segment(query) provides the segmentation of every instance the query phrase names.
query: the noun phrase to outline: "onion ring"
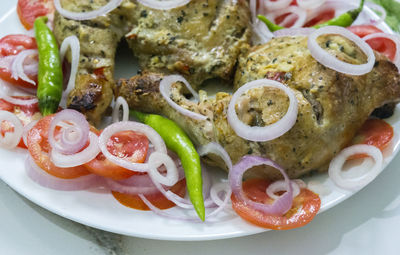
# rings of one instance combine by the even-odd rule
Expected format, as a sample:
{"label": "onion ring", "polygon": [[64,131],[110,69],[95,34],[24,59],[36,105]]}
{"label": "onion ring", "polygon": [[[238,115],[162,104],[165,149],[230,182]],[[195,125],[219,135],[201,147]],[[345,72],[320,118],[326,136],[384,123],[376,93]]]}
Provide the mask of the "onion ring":
{"label": "onion ring", "polygon": [[[348,30],[342,27],[334,26],[328,26],[318,29],[309,35],[308,42],[308,48],[311,54],[318,62],[327,67],[341,73],[352,75],[362,75],[368,73],[372,70],[375,63],[375,56],[373,51],[369,45],[359,37]],[[338,34],[352,41],[367,55],[368,59],[366,64],[356,65],[350,64],[339,60],[334,56],[329,53],[320,47],[316,40],[320,36],[325,34]]]}
{"label": "onion ring", "polygon": [[374,34],[370,34],[364,37],[363,36],[363,40],[367,42],[368,40],[376,38],[385,38],[390,40],[394,42],[396,47],[396,51],[395,56],[393,60],[394,65],[395,64],[399,71],[400,71],[400,37],[397,35],[382,33],[372,33]]}
{"label": "onion ring", "polygon": [[[329,176],[334,183],[338,186],[344,189],[353,190],[357,190],[362,188],[375,179],[378,174],[382,171],[383,157],[382,153],[379,149],[374,146],[363,144],[357,144],[352,146],[351,146],[344,149],[335,157],[331,160],[328,172]],[[340,173],[343,166],[346,160],[351,156],[359,154],[367,154],[373,158],[375,162],[375,164],[370,171],[362,176],[354,179],[344,179]]]}
{"label": "onion ring", "polygon": [[129,106],[127,102],[123,97],[119,96],[116,101],[113,109],[112,118],[112,122],[118,122],[119,120],[119,110],[122,105],[122,121],[128,121],[129,119]]}
{"label": "onion ring", "polygon": [[106,5],[101,7],[98,9],[92,11],[86,12],[75,12],[69,11],[65,9],[61,6],[60,0],[54,0],[54,5],[57,11],[58,12],[63,16],[69,19],[76,20],[89,20],[106,14],[112,11],[116,8],[121,4],[123,0],[110,0]]}
{"label": "onion ring", "polygon": [[3,135],[0,135],[0,147],[10,149],[14,148],[18,145],[21,140],[23,132],[23,125],[20,119],[14,114],[10,112],[6,111],[0,110],[0,131],[1,129],[1,125],[3,121],[5,121],[9,122],[13,125],[13,129],[15,129],[11,132],[6,132],[3,137]]}
{"label": "onion ring", "polygon": [[[272,140],[284,134],[293,127],[297,119],[298,107],[298,101],[293,91],[288,87],[281,83],[274,80],[264,79],[251,81],[238,89],[233,95],[228,107],[227,117],[230,125],[236,133],[239,136],[247,140],[263,142]],[[283,91],[288,95],[290,102],[288,110],[284,117],[272,124],[264,127],[252,127],[245,124],[239,119],[236,113],[235,106],[237,100],[245,91],[260,87],[270,87],[279,89]]]}

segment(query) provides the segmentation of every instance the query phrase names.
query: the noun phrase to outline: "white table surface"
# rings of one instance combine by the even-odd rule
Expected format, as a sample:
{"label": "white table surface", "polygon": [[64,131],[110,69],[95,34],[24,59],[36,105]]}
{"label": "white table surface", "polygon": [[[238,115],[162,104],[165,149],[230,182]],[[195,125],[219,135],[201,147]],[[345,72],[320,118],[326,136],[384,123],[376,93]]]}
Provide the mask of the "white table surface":
{"label": "white table surface", "polygon": [[[92,229],[53,214],[35,205],[17,194],[0,180],[0,254],[8,255],[19,254],[39,255],[90,254],[133,254],[137,255],[154,254],[172,254],[176,255],[185,254],[282,254],[400,254],[400,156],[398,155],[394,160],[375,181],[354,196],[337,206],[318,216],[308,225],[300,229],[285,231],[271,231],[251,236],[224,240],[197,242],[177,242],[150,240],[123,236]],[[0,17],[7,13],[15,4],[17,0],[1,2]],[[0,30],[7,29],[0,26]]]}

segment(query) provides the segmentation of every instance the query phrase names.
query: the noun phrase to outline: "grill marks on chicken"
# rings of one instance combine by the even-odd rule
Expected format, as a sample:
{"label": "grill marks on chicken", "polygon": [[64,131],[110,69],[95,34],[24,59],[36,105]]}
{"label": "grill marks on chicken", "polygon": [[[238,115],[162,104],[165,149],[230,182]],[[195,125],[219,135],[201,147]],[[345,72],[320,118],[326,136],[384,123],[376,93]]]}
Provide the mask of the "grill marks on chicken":
{"label": "grill marks on chicken", "polygon": [[[54,33],[59,43],[71,35],[76,35],[81,43],[81,51],[78,75],[75,88],[71,93],[67,103],[69,107],[79,110],[85,114],[91,122],[98,123],[102,115],[112,100],[114,84],[113,75],[115,53],[119,40],[125,36],[134,53],[139,59],[140,68],[144,71],[148,70],[162,73],[181,73],[197,88],[204,80],[212,78],[231,79],[242,46],[250,40],[250,13],[246,1],[202,0],[191,1],[188,5],[168,11],[154,10],[143,6],[133,0],[125,0],[119,7],[109,14],[87,21],[76,21],[67,19],[56,13]],[[103,0],[62,0],[62,4],[65,9],[76,12],[91,11],[104,5],[109,1]]]}
{"label": "grill marks on chicken", "polygon": [[[143,111],[162,114],[176,121],[184,129],[198,146],[213,141],[219,142],[227,151],[235,164],[243,156],[249,154],[271,158],[284,167],[292,179],[315,170],[322,171],[327,169],[327,165],[336,153],[348,145],[357,131],[374,110],[387,103],[396,102],[400,99],[400,78],[397,68],[383,56],[377,55],[377,61],[373,70],[368,74],[361,76],[350,76],[336,72],[321,65],[312,58],[307,48],[307,39],[303,37],[287,37],[274,39],[267,44],[249,49],[240,59],[235,79],[236,89],[249,81],[267,77],[279,79],[293,90],[299,103],[299,109],[297,121],[293,128],[281,137],[267,142],[256,142],[248,141],[237,136],[228,123],[226,114],[231,95],[221,92],[216,94],[215,99],[207,98],[205,92],[200,92],[201,100],[198,104],[188,101],[182,94],[182,84],[176,82],[171,93],[171,98],[182,106],[208,116],[207,121],[196,121],[181,115],[167,105],[160,95],[158,89],[159,75],[148,73],[118,82],[117,94],[125,97],[132,108]],[[275,122],[287,111],[288,99],[282,92],[266,88],[247,91],[236,104],[236,111],[241,120],[251,125],[261,126]],[[320,38],[321,44],[330,41],[328,50],[339,58],[354,64],[363,63],[365,57],[355,45],[339,36],[326,36]],[[277,178],[276,172],[266,168],[259,168],[254,171],[257,175],[266,174],[268,178]],[[212,163],[224,167],[220,159],[211,159]],[[158,77],[156,82],[152,82],[153,77]]]}

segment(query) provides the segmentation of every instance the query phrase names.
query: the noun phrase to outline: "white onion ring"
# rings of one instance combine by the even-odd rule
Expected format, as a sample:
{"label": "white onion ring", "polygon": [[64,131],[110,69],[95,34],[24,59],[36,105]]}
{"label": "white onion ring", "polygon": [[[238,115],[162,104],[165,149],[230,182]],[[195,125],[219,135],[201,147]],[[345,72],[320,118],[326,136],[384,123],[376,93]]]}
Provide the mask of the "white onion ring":
{"label": "white onion ring", "polygon": [[36,164],[29,154],[25,162],[25,167],[27,175],[34,181],[40,185],[44,187],[49,188],[56,190],[67,191],[72,191],[85,190],[90,188],[99,187],[104,185],[103,178],[99,176],[92,174],[83,176],[73,179],[64,179],[55,177],[49,174],[43,170],[38,166]]}
{"label": "white onion ring", "polygon": [[298,6],[304,9],[315,9],[322,5],[327,1],[325,0],[297,0],[297,2]]}
{"label": "white onion ring", "polygon": [[[345,28],[336,26],[327,26],[316,30],[316,31],[309,35],[308,42],[308,48],[311,54],[318,62],[327,67],[341,73],[352,75],[362,75],[368,73],[372,70],[375,63],[375,56],[373,51],[369,45],[364,41],[356,35]],[[350,64],[339,60],[334,56],[329,53],[320,47],[316,40],[320,36],[326,34],[337,34],[342,36],[352,41],[367,55],[368,59],[366,64],[356,65]]]}
{"label": "white onion ring", "polygon": [[161,81],[159,87],[160,92],[163,97],[172,108],[173,108],[184,115],[197,120],[206,120],[208,116],[206,116],[193,112],[182,107],[173,101],[170,97],[170,95],[171,85],[177,82],[181,82],[185,84],[186,88],[190,91],[196,100],[200,100],[198,95],[186,80],[185,78],[179,75],[168,75],[170,76],[165,76]]}
{"label": "white onion ring", "polygon": [[14,148],[18,145],[21,140],[23,132],[23,125],[20,119],[14,114],[10,112],[6,111],[0,110],[0,131],[1,129],[1,125],[3,121],[5,121],[9,122],[13,125],[14,131],[12,132],[7,132],[3,135],[5,136],[0,135],[0,147],[10,149]]}
{"label": "white onion ring", "polygon": [[[306,11],[296,6],[290,6],[284,9],[278,10],[271,12],[267,15],[267,18],[273,21],[275,20],[275,18],[280,16],[284,14],[292,13],[297,15],[298,18],[297,19],[293,25],[292,24],[291,28],[297,28],[301,27],[305,24],[307,16],[307,15]],[[283,22],[287,21],[292,18],[288,18],[287,16],[288,20],[285,19]]]}
{"label": "white onion ring", "polygon": [[377,12],[382,13],[379,15],[379,19],[373,22],[378,23],[384,22],[387,16],[387,13],[385,9],[380,5],[376,4],[372,2],[366,2],[365,5],[369,7],[371,9],[376,13]]}
{"label": "white onion ring", "polygon": [[116,101],[113,109],[112,118],[112,122],[114,122],[114,123],[119,121],[119,110],[122,105],[122,121],[128,121],[129,119],[129,106],[127,102],[123,97],[119,96]]}
{"label": "white onion ring", "polygon": [[[49,135],[48,139],[51,146],[52,146],[52,150],[65,154],[72,154],[76,153],[82,149],[86,144],[88,140],[89,136],[89,124],[86,119],[84,115],[79,112],[75,110],[69,109],[65,109],[56,114],[52,120],[49,129]],[[54,136],[55,127],[66,122],[71,122],[74,124],[73,126],[63,127],[59,143]],[[70,139],[69,134],[74,133],[78,136],[74,139]]]}
{"label": "white onion ring", "polygon": [[[223,191],[227,194],[226,195],[230,197],[232,192],[230,185],[229,187],[229,182],[225,182],[220,182],[216,183],[211,187],[210,192],[210,196],[212,200],[216,205],[220,206],[224,205],[225,201],[225,199],[223,200],[219,197],[219,193]],[[229,202],[229,199],[228,200]]]}
{"label": "white onion ring", "polygon": [[[263,2],[265,7],[269,10],[278,10],[283,9],[289,6],[292,1],[293,0],[280,0],[274,1],[268,0],[264,0]],[[262,0],[261,3],[262,5]]]}
{"label": "white onion ring", "polygon": [[[374,146],[363,144],[357,144],[344,149],[336,156],[332,159],[330,163],[328,172],[329,176],[334,183],[338,186],[344,189],[353,190],[357,190],[362,188],[375,179],[378,174],[382,171],[383,157],[382,153],[379,149]],[[375,162],[374,166],[367,173],[360,177],[352,179],[346,179],[341,176],[341,170],[344,164],[349,157],[358,154],[367,154],[373,158]]]}
{"label": "white onion ring", "polygon": [[275,31],[273,34],[275,37],[294,36],[307,36],[314,32],[316,29],[314,28],[302,27],[300,28],[288,28]]}
{"label": "white onion ring", "polygon": [[[247,140],[254,141],[263,142],[275,139],[286,133],[286,132],[292,128],[296,121],[298,110],[298,102],[294,92],[290,88],[279,82],[267,79],[261,79],[259,80],[252,81],[239,88],[233,95],[229,104],[228,109],[227,117],[230,125],[237,135]],[[287,112],[280,120],[270,125],[263,127],[252,127],[245,124],[238,118],[235,108],[236,102],[242,94],[243,94],[248,90],[260,87],[270,87],[279,89],[285,92],[289,98],[290,102]]]}
{"label": "white onion ring", "polygon": [[18,54],[12,63],[11,67],[12,77],[13,79],[18,80],[19,78],[25,81],[34,85],[36,85],[36,82],[29,78],[26,74],[24,68],[24,62],[27,57],[38,54],[38,50],[28,49],[30,50],[24,50],[19,53]]}
{"label": "white onion ring", "polygon": [[162,153],[167,154],[166,146],[160,135],[152,128],[148,126],[141,123],[130,121],[125,122],[118,122],[110,125],[105,128],[101,134],[99,138],[99,142],[101,151],[106,158],[112,162],[129,170],[139,172],[147,172],[149,168],[148,163],[133,163],[121,158],[115,156],[110,153],[107,148],[107,141],[116,133],[123,131],[132,131],[144,134],[150,141],[154,146],[155,150]]}
{"label": "white onion ring", "polygon": [[[156,182],[167,186],[171,186],[175,185],[178,181],[178,177],[179,177],[177,168],[176,167],[175,162],[166,154],[155,151],[150,155],[148,164],[149,166],[148,173],[153,182]],[[158,170],[158,167],[162,166],[163,165],[164,165],[167,171],[166,175],[165,176],[161,174]]]}
{"label": "white onion ring", "polygon": [[[253,31],[254,33],[252,37],[253,44],[257,44],[257,43],[261,44],[265,44],[266,43],[272,39],[273,35],[268,28],[265,23],[261,22],[260,20],[256,20],[252,25]],[[256,38],[255,36],[256,34]]]}
{"label": "white onion ring", "polygon": [[397,35],[390,34],[384,33],[372,33],[374,34],[370,34],[362,38],[362,39],[368,43],[367,41],[371,39],[378,38],[385,38],[390,40],[394,42],[396,47],[396,51],[395,56],[393,62],[395,64],[399,71],[400,71],[400,37]]}
{"label": "white onion ring", "polygon": [[231,159],[229,155],[223,147],[218,143],[214,142],[211,142],[206,145],[199,147],[198,152],[199,155],[202,156],[209,154],[214,154],[220,156],[223,160],[229,171],[230,170],[232,169],[232,163]]}
{"label": "white onion ring", "polygon": [[168,0],[164,1],[154,0],[137,0],[139,3],[145,6],[153,9],[162,10],[168,10],[184,6],[188,4],[191,0]]}
{"label": "white onion ring", "polygon": [[76,76],[78,69],[80,54],[80,43],[78,39],[75,35],[65,38],[61,45],[60,50],[60,57],[61,61],[63,61],[65,56],[68,49],[69,47],[71,50],[71,65],[70,76],[68,82],[67,88],[64,90],[60,104],[61,106],[65,107],[68,96],[73,89],[74,89],[75,85]]}
{"label": "white onion ring", "polygon": [[116,8],[121,4],[123,0],[111,0],[105,5],[95,10],[87,12],[75,12],[69,11],[65,9],[61,6],[60,0],[54,0],[54,5],[56,10],[63,16],[69,19],[78,20],[89,20],[106,14],[112,11]]}
{"label": "white onion ring", "polygon": [[[280,195],[277,195],[274,193],[284,191],[286,192],[286,186],[284,181],[282,180],[278,180],[269,185],[267,189],[266,190],[267,195],[271,198],[276,200],[279,199]],[[291,181],[291,184],[293,192],[293,198],[300,194],[300,188],[298,184],[294,181]]]}
{"label": "white onion ring", "polygon": [[82,165],[92,160],[99,154],[100,150],[99,146],[98,145],[98,139],[97,135],[92,132],[89,132],[89,143],[88,147],[87,147],[81,151],[71,155],[66,155],[61,153],[56,150],[51,150],[50,157],[55,166],[64,168],[73,167],[77,166]]}

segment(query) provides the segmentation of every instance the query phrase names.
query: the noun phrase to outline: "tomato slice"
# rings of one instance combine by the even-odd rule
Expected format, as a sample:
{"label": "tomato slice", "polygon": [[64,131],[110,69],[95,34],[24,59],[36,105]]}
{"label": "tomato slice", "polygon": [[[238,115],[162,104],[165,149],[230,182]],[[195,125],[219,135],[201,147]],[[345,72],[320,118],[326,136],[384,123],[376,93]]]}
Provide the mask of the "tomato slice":
{"label": "tomato slice", "polygon": [[[233,193],[231,197],[232,206],[236,213],[245,220],[261,227],[277,230],[283,230],[301,227],[309,223],[314,217],[320,209],[321,201],[318,195],[307,189],[302,189],[299,195],[294,198],[292,207],[284,216],[274,216],[265,214],[246,205],[243,201],[238,199]],[[270,183],[269,181],[261,179],[252,179],[244,182],[243,187],[244,191],[248,197],[254,201],[262,203],[271,203],[274,201],[266,194],[266,190]]]}
{"label": "tomato slice", "polygon": [[335,17],[335,10],[333,9],[331,10],[327,10],[320,13],[315,17],[307,22],[306,23],[304,26],[305,27],[312,27],[312,26],[320,24],[332,19]]}
{"label": "tomato slice", "polygon": [[[24,126],[28,124],[33,121],[40,119],[42,116],[39,109],[38,104],[22,105],[16,105],[2,99],[0,99],[0,110],[8,111],[14,113],[21,121]],[[1,123],[1,130],[2,136],[6,132],[11,132],[14,130],[10,123],[4,122]],[[29,100],[35,97],[31,96],[15,96],[14,98],[25,100]],[[23,148],[27,148],[22,139],[18,145],[18,147]]]}
{"label": "tomato slice", "polygon": [[[385,149],[392,139],[394,135],[393,127],[389,124],[383,120],[379,119],[368,119],[363,125],[356,135],[353,139],[351,144],[365,144],[372,145],[378,148],[382,151]],[[354,159],[367,157],[367,155],[362,154],[358,155],[355,155],[349,158]]]}
{"label": "tomato slice", "polygon": [[61,168],[54,165],[50,159],[49,153],[50,147],[48,140],[48,135],[50,124],[55,114],[49,115],[39,120],[37,124],[29,131],[27,139],[28,149],[35,163],[45,171],[50,174],[56,177],[66,179],[71,179],[86,175],[90,173],[84,166],[80,166],[67,168]]}
{"label": "tomato slice", "polygon": [[[366,41],[371,47],[371,48],[387,57],[392,61],[394,61],[395,56],[396,52],[396,46],[394,42],[386,38],[375,38]],[[348,27],[349,30],[355,34],[362,38],[370,34],[379,33],[383,33],[383,31],[376,27],[372,25],[354,25],[356,26],[352,26]]]}
{"label": "tomato slice", "polygon": [[[24,50],[31,49],[36,49],[37,47],[36,43],[35,38],[26,35],[18,34],[13,35],[8,35],[0,39],[0,58],[4,58],[4,57],[16,55],[20,52]],[[4,67],[0,67],[0,78],[4,80],[17,86],[25,88],[36,89],[36,86],[20,79],[16,80],[12,77],[12,74],[10,68]],[[37,75],[33,76],[27,76],[34,81],[37,81]]]}
{"label": "tomato slice", "polygon": [[52,16],[53,13],[54,15],[54,9],[55,11],[53,0],[18,0],[17,8],[17,12],[20,20],[23,26],[28,30],[32,29],[33,27],[34,22],[37,17],[44,16]]}
{"label": "tomato slice", "polygon": [[[134,163],[142,163],[145,161],[149,144],[149,142],[146,136],[132,131],[124,131],[116,134],[111,137],[107,144],[107,149],[115,156],[126,159]],[[96,157],[96,158],[89,162],[84,165],[89,171],[98,175],[110,178],[117,180],[126,179],[137,173],[134,172],[119,166],[111,162],[101,153]]]}
{"label": "tomato slice", "polygon": [[[146,211],[151,210],[142,200],[138,195],[125,194],[113,191],[112,193],[115,198],[123,205],[134,209]],[[175,206],[175,204],[166,198],[162,194],[160,192],[144,196],[153,204],[153,205],[162,210],[171,208]],[[186,181],[187,180],[183,179],[178,182],[173,186],[172,186],[170,190],[179,196],[183,198],[186,192]]]}

